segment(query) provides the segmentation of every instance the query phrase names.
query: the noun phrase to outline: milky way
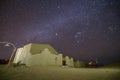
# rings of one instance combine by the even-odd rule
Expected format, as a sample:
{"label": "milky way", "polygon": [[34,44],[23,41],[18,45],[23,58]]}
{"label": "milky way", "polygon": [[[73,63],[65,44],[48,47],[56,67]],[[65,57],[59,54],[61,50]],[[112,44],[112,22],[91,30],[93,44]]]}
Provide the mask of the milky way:
{"label": "milky way", "polygon": [[[20,47],[26,44],[31,43],[43,43],[50,44],[59,52],[64,54],[62,55],[66,55],[71,56],[77,59],[85,61],[94,60],[97,58],[100,63],[108,63],[113,62],[120,61],[119,56],[120,58],[120,35],[119,37],[120,31],[120,4],[119,0],[4,0],[0,2],[0,41],[5,41],[13,43],[17,46],[15,47]],[[0,58],[2,58],[3,54],[1,54],[0,53]],[[4,55],[7,57],[9,54],[5,55],[5,52]]]}

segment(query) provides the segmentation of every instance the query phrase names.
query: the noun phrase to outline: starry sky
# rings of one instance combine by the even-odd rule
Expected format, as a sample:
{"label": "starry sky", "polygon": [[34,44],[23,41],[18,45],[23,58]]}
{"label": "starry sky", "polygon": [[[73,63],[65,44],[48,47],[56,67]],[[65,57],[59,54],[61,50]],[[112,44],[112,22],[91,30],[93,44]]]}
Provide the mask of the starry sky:
{"label": "starry sky", "polygon": [[[62,55],[67,55],[83,61],[95,60],[98,59],[99,63],[103,63],[104,64],[120,61],[120,8],[120,1],[118,0],[0,0],[0,41],[10,42],[14,44],[17,48],[29,43],[51,44],[58,52],[64,54]],[[0,50],[0,58],[9,58],[10,54],[12,48],[6,48],[2,46]]]}

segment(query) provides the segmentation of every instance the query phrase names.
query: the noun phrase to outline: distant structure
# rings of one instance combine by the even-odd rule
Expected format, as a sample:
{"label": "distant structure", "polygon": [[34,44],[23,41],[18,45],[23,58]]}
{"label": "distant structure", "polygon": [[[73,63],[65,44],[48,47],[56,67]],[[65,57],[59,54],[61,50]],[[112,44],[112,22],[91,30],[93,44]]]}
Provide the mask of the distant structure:
{"label": "distant structure", "polygon": [[74,66],[75,68],[79,68],[80,66],[80,61],[78,60],[74,62]]}
{"label": "distant structure", "polygon": [[63,66],[74,67],[74,62],[72,57],[65,56],[64,58],[63,56]]}
{"label": "distant structure", "polygon": [[81,61],[77,60],[75,61],[74,62],[74,67],[77,68],[85,67],[85,64]]}
{"label": "distant structure", "polygon": [[14,59],[13,63],[17,63],[20,62],[22,64],[26,64],[28,66],[37,65],[46,66],[50,66],[48,65],[53,66],[62,66],[62,54],[58,54],[55,50],[54,48],[47,44],[36,44],[30,43],[30,44],[23,46],[25,47],[19,48],[18,48]]}
{"label": "distant structure", "polygon": [[97,66],[96,62],[95,62],[91,60],[91,62],[90,60],[87,64],[87,67],[94,67],[92,68],[96,67],[97,67]]}

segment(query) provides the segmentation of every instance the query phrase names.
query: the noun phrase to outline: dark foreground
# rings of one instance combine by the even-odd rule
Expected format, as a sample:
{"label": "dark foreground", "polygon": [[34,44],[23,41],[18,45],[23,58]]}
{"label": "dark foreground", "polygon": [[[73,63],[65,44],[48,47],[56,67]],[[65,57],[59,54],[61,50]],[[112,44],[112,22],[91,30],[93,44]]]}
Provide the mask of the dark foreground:
{"label": "dark foreground", "polygon": [[1,65],[0,68],[0,80],[120,80],[120,75],[119,77],[120,71],[120,69],[116,68],[75,68],[59,67],[42,67],[38,66],[34,67],[27,67],[23,66],[19,67],[9,67]]}

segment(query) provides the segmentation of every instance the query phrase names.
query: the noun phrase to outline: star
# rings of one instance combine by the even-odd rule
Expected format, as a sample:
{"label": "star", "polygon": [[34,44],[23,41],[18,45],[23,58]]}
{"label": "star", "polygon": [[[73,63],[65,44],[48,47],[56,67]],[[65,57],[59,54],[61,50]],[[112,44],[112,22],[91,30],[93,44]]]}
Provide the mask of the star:
{"label": "star", "polygon": [[62,6],[57,6],[58,9],[62,8],[60,7]]}
{"label": "star", "polygon": [[76,38],[79,38],[80,37],[82,32],[75,32],[77,33],[73,36]]}
{"label": "star", "polygon": [[112,27],[108,27],[109,30],[112,31],[113,31],[113,28]]}
{"label": "star", "polygon": [[58,36],[58,33],[55,33],[55,36]]}
{"label": "star", "polygon": [[80,43],[79,39],[78,41],[77,39],[77,44]]}

